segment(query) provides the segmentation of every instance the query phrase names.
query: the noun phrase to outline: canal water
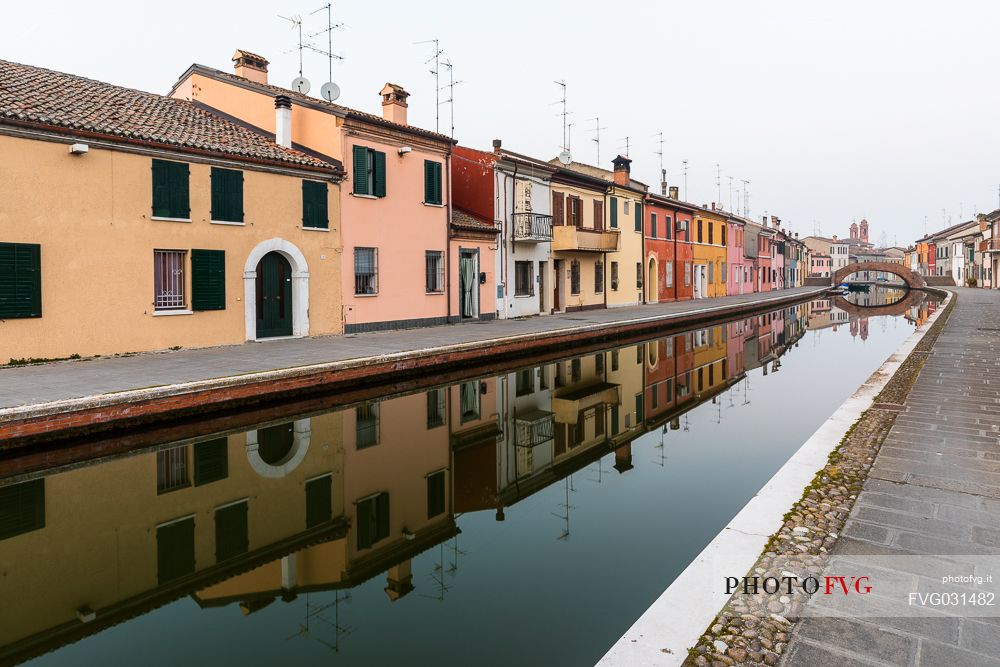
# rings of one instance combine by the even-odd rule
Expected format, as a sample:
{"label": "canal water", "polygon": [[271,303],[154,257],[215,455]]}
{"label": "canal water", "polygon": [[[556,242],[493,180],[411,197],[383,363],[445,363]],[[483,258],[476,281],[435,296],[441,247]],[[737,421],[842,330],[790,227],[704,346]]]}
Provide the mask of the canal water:
{"label": "canal water", "polygon": [[95,440],[66,459],[58,450],[27,462],[9,457],[0,465],[0,655],[0,663],[31,660],[40,665],[144,664],[512,665],[583,665],[595,662],[809,436],[937,306],[932,296],[874,318],[839,308],[831,298],[495,375],[305,414],[269,413],[262,424],[225,431],[190,425],[178,429],[173,442],[151,445],[138,439],[132,452]]}

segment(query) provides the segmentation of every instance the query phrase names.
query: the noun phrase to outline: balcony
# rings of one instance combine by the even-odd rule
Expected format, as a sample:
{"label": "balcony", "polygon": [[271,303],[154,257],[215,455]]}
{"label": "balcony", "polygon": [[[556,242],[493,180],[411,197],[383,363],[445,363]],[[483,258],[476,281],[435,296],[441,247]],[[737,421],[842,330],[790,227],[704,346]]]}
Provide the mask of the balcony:
{"label": "balcony", "polygon": [[620,385],[601,381],[595,381],[582,387],[572,387],[557,391],[552,401],[552,406],[556,422],[566,424],[576,424],[580,412],[602,404],[612,406],[621,404],[621,392]]}
{"label": "balcony", "polygon": [[614,252],[620,248],[620,234],[618,230],[602,230],[588,229],[565,225],[554,226],[553,233],[553,251],[562,251]]}
{"label": "balcony", "polygon": [[512,213],[513,231],[514,241],[531,242],[547,242],[552,240],[552,215],[526,212]]}
{"label": "balcony", "polygon": [[1000,252],[1000,238],[992,238],[987,241],[988,245],[985,249],[986,252]]}
{"label": "balcony", "polygon": [[515,447],[531,448],[551,441],[554,437],[554,416],[551,412],[540,410],[534,410],[517,415],[515,420],[516,434]]}

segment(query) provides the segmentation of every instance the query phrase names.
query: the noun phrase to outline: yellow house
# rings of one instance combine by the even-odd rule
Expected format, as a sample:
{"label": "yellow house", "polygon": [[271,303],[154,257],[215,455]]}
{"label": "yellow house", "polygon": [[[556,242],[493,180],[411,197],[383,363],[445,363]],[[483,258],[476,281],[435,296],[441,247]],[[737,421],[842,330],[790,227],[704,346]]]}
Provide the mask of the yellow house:
{"label": "yellow house", "polygon": [[726,225],[726,217],[718,213],[701,208],[695,213],[692,233],[694,298],[726,296],[727,292]]}
{"label": "yellow house", "polygon": [[5,93],[0,100],[0,170],[4,200],[0,204],[0,364],[12,358],[50,358],[239,343],[277,336],[301,336],[341,332],[339,188],[341,173],[336,165],[291,149],[186,102],[35,67],[0,61]]}

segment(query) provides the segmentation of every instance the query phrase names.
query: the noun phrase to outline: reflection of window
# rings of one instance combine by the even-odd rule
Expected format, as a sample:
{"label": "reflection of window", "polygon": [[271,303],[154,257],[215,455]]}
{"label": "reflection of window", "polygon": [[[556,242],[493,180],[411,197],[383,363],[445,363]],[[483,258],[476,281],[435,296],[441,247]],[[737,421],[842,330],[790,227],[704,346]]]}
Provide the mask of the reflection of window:
{"label": "reflection of window", "polygon": [[571,361],[571,382],[576,383],[580,382],[582,375],[582,365],[581,360],[578,358]]}
{"label": "reflection of window", "polygon": [[445,389],[439,388],[428,391],[426,395],[427,409],[427,429],[442,426],[445,422]]}
{"label": "reflection of window", "polygon": [[650,387],[651,395],[651,408],[655,410],[658,408],[658,404],[659,386],[654,384]]}
{"label": "reflection of window", "polygon": [[163,525],[157,527],[157,552],[158,582],[162,584],[194,572],[195,568],[194,517],[190,517]]}
{"label": "reflection of window", "polygon": [[294,425],[292,421],[286,423],[259,429],[257,433],[258,443],[258,455],[267,465],[278,466],[287,461],[294,445]]}
{"label": "reflection of window", "polygon": [[596,373],[600,375],[604,373],[604,353],[602,352],[595,355],[595,369]]}
{"label": "reflection of window", "polygon": [[644,420],[644,397],[642,393],[640,393],[635,396],[635,406],[636,420],[637,424]]}
{"label": "reflection of window", "polygon": [[545,368],[540,366],[537,370],[538,381],[539,385],[539,389],[543,390],[548,388],[546,379]]}
{"label": "reflection of window", "polygon": [[619,371],[619,350],[612,350],[611,357],[611,371]]}
{"label": "reflection of window", "polygon": [[189,486],[187,459],[187,445],[168,449],[158,450],[157,455],[157,492],[161,493]]}
{"label": "reflection of window", "polygon": [[194,444],[194,484],[198,486],[225,479],[228,475],[228,439],[224,437]]}
{"label": "reflection of window", "polygon": [[357,502],[357,549],[367,549],[377,542],[387,537],[389,533],[389,494],[384,492]]}
{"label": "reflection of window", "polygon": [[471,381],[460,384],[460,397],[461,423],[479,419],[480,417],[480,381]]}
{"label": "reflection of window", "polygon": [[31,481],[0,488],[0,540],[43,528],[45,524],[45,500],[44,477]]}
{"label": "reflection of window", "polygon": [[364,403],[356,408],[356,445],[357,449],[361,449],[378,444],[379,410],[379,405],[376,401],[371,403]]}
{"label": "reflection of window", "polygon": [[429,519],[444,513],[445,509],[445,494],[446,490],[445,483],[445,472],[443,470],[427,476],[427,518]]}
{"label": "reflection of window", "polygon": [[306,502],[306,527],[310,528],[328,521],[332,520],[332,475],[325,475],[305,482]]}
{"label": "reflection of window", "polygon": [[617,435],[620,429],[619,418],[619,406],[615,405],[611,407],[611,435]]}
{"label": "reflection of window", "polygon": [[246,500],[217,509],[215,513],[216,555],[216,562],[220,562],[248,552],[248,504]]}
{"label": "reflection of window", "polygon": [[520,396],[528,395],[534,392],[534,384],[533,369],[525,369],[527,370],[518,371],[516,375],[516,395]]}

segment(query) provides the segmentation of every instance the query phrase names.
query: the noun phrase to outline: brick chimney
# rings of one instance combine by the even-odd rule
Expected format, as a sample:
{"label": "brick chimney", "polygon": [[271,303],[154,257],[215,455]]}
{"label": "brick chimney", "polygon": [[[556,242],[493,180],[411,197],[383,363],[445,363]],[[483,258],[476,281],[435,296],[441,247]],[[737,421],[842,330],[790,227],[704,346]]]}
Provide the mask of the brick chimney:
{"label": "brick chimney", "polygon": [[267,76],[269,62],[262,56],[243,50],[236,50],[232,58],[236,76],[238,76],[257,83],[268,84],[268,74]]}
{"label": "brick chimney", "polygon": [[679,186],[670,186],[669,189],[669,198],[679,201]]}
{"label": "brick chimney", "polygon": [[409,95],[401,86],[391,83],[387,83],[380,92],[382,98],[383,114],[383,118],[388,121],[403,125],[407,125],[407,99]]}
{"label": "brick chimney", "polygon": [[614,182],[616,185],[625,186],[629,185],[630,181],[630,167],[631,161],[629,158],[619,155],[613,160]]}
{"label": "brick chimney", "polygon": [[501,151],[502,141],[499,139],[494,139],[492,142],[493,148],[494,153],[498,153]]}

